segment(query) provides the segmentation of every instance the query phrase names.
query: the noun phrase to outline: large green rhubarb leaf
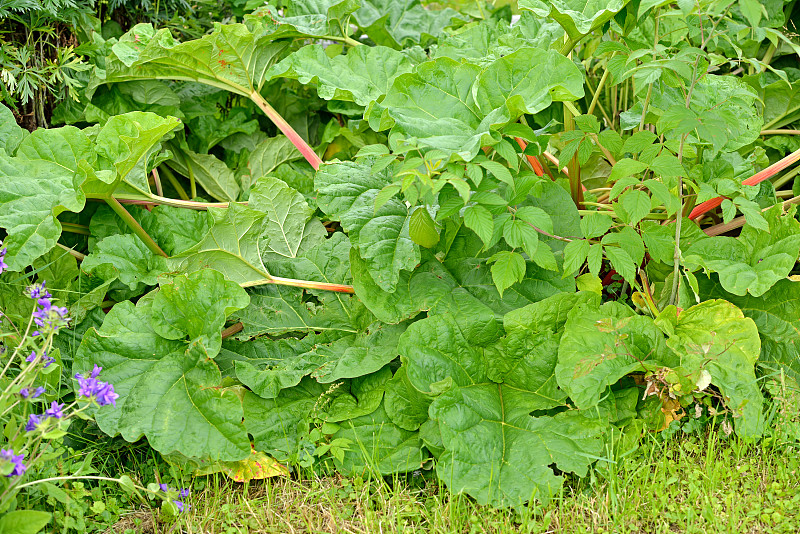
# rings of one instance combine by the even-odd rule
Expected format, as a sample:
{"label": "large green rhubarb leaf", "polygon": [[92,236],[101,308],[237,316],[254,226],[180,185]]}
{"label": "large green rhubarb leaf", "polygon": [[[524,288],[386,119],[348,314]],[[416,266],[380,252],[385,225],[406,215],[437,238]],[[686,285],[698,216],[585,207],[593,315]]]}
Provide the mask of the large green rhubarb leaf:
{"label": "large green rhubarb leaf", "polygon": [[81,130],[68,126],[56,129],[40,129],[29,135],[20,142],[16,158],[0,154],[0,227],[4,228],[8,235],[4,242],[7,253],[4,260],[10,270],[21,270],[30,265],[34,260],[54,247],[61,233],[61,226],[55,216],[65,211],[79,212],[84,208],[85,196],[80,187],[87,175],[82,171],[80,163],[92,165],[97,160],[90,139]]}
{"label": "large green rhubarb leaf", "polygon": [[400,49],[412,44],[426,44],[427,40],[438,37],[444,28],[449,25],[454,17],[459,17],[458,12],[450,8],[436,10],[423,8],[420,0],[361,0],[359,9],[355,13],[355,21],[376,44]]}
{"label": "large green rhubarb leaf", "polygon": [[307,439],[312,419],[315,415],[314,410],[320,403],[321,397],[328,387],[319,384],[312,379],[306,378],[302,382],[298,379],[299,386],[284,390],[277,398],[264,399],[251,392],[245,393],[243,403],[245,424],[248,433],[253,436],[256,450],[266,452],[280,461],[299,461],[300,443]]}
{"label": "large green rhubarb leaf", "polygon": [[[326,333],[330,340],[362,331],[374,320],[371,315],[359,301],[350,294],[326,291],[315,292],[315,299],[308,299],[304,290],[295,287],[279,286],[265,286],[252,291],[251,305],[236,315],[244,326],[243,332],[236,337],[243,340],[267,334],[280,335],[288,333],[303,334],[314,332]],[[310,280],[338,284],[350,284],[349,261],[350,243],[343,233],[337,233],[291,261],[273,262],[269,266],[278,275],[296,279]]]}
{"label": "large green rhubarb leaf", "polygon": [[666,345],[663,334],[649,317],[635,315],[629,310],[618,314],[612,313],[610,308],[599,310],[596,306],[584,305],[575,307],[569,314],[558,350],[558,363],[555,369],[558,385],[565,391],[578,408],[587,409],[597,405],[607,388],[633,371],[643,371],[666,365],[672,367],[677,365],[676,359]]}
{"label": "large green rhubarb leaf", "polygon": [[13,155],[21,141],[28,135],[28,132],[18,125],[13,114],[10,109],[3,104],[0,104],[0,149],[4,149],[7,155]]}
{"label": "large green rhubarb leaf", "polygon": [[262,257],[266,249],[269,238],[266,234],[267,221],[266,213],[235,203],[226,208],[209,208],[210,226],[206,235],[193,247],[176,256],[174,260],[178,268],[187,272],[193,272],[210,266],[223,273],[228,279],[244,285],[268,278],[269,274],[263,264]]}
{"label": "large green rhubarb leaf", "polygon": [[726,406],[733,412],[736,431],[739,436],[747,438],[759,437],[764,429],[763,398],[755,375],[754,366],[761,349],[758,330],[754,321],[745,317],[740,309],[728,302],[721,300],[709,300],[683,311],[677,317],[674,307],[668,308],[659,316],[657,323],[669,321],[667,345],[680,356],[680,365],[693,373],[703,370],[711,374],[711,383],[718,387],[725,398]]}
{"label": "large green rhubarb leaf", "polygon": [[350,16],[357,9],[359,4],[357,0],[294,0],[289,3],[282,3],[283,8],[279,10],[272,5],[268,4],[258,9],[251,15],[246,15],[245,20],[250,26],[263,27],[263,31],[272,39],[280,39],[290,37],[347,37],[343,30],[348,27]]}
{"label": "large green rhubarb leaf", "polygon": [[320,207],[330,219],[339,221],[348,235],[353,246],[366,261],[375,282],[385,290],[391,292],[396,289],[401,270],[412,270],[420,261],[420,247],[412,241],[409,235],[409,208],[398,198],[391,199],[375,211],[375,198],[382,188],[392,182],[392,178],[388,170],[374,173],[368,165],[351,162],[343,162],[323,166],[315,177],[315,187],[318,192],[317,200]]}
{"label": "large green rhubarb leaf", "polygon": [[482,145],[491,144],[489,128],[481,124],[483,116],[474,100],[472,88],[481,71],[480,67],[466,63],[460,63],[449,58],[440,58],[419,65],[416,72],[402,75],[396,78],[392,87],[382,103],[395,123],[393,130],[430,147],[457,153],[466,159],[474,157]]}
{"label": "large green rhubarb leaf", "polygon": [[86,257],[81,266],[82,270],[88,274],[98,276],[104,280],[111,280],[117,278],[132,291],[141,292],[147,286],[153,286],[157,284],[159,276],[167,272],[169,268],[166,258],[152,253],[137,236],[127,233],[108,236],[98,243],[94,248],[91,254]]}
{"label": "large green rhubarb leaf", "polygon": [[248,97],[254,91],[259,91],[265,81],[265,73],[279,58],[288,45],[286,41],[274,41],[268,33],[268,28],[259,18],[250,19],[250,24],[216,24],[214,30],[200,39],[180,43],[173,38],[169,29],[156,30],[150,24],[137,24],[112,47],[113,54],[107,59],[105,72],[98,70],[98,77],[91,82],[88,90],[92,92],[97,85],[125,81],[160,79],[195,81],[230,91]]}
{"label": "large green rhubarb leaf", "polygon": [[[114,187],[117,192],[132,192],[147,195],[151,193],[148,182],[148,163],[161,147],[161,142],[170,138],[174,130],[180,125],[180,121],[173,117],[162,117],[153,113],[135,111],[112,117],[105,123],[96,138],[96,153],[110,162],[116,171],[116,184],[123,183]],[[87,193],[98,192],[91,186],[87,188]]]}
{"label": "large green rhubarb leaf", "polygon": [[703,277],[698,277],[701,298],[722,298],[736,305],[744,314],[755,322],[761,339],[761,348],[760,359],[768,364],[778,364],[796,379],[800,379],[800,283],[782,279],[760,297],[754,297],[750,295],[738,296],[725,291],[716,280],[709,280]]}
{"label": "large green rhubarb leaf", "polygon": [[629,0],[519,0],[519,8],[530,10],[539,17],[548,17],[556,21],[564,28],[571,40],[576,41],[613,18],[615,14],[623,9]]}
{"label": "large green rhubarb leaf", "polygon": [[[164,454],[176,451],[186,456],[226,461],[242,460],[250,454],[250,446],[242,420],[242,406],[236,392],[223,390],[221,373],[212,358],[217,354],[206,345],[210,333],[221,330],[225,322],[224,312],[247,302],[243,290],[233,283],[226,281],[220,273],[210,270],[176,278],[168,290],[172,295],[160,297],[158,291],[143,298],[135,305],[125,301],[112,308],[100,329],[91,328],[84,336],[75,358],[74,372],[85,373],[97,365],[103,368],[101,377],[113,385],[119,395],[115,408],[99,408],[95,415],[98,426],[111,436],[119,434],[132,443],[145,435],[153,447]],[[199,321],[189,317],[170,317],[170,324],[164,323],[158,307],[171,307],[177,290],[181,292],[182,308],[210,322]],[[194,339],[179,335],[180,331],[198,335]],[[170,338],[159,335],[159,331],[169,334]]]}
{"label": "large green rhubarb leaf", "polygon": [[794,218],[795,208],[791,207],[788,213],[782,215],[780,206],[775,206],[763,213],[769,225],[769,233],[746,224],[738,238],[719,236],[696,240],[684,253],[684,260],[688,267],[701,267],[707,271],[718,273],[721,286],[728,292],[742,296],[748,293],[756,297],[763,295],[776,283],[789,275],[800,255],[800,223]]}
{"label": "large green rhubarb leaf", "polygon": [[277,178],[266,176],[257,181],[250,193],[249,206],[267,214],[265,231],[270,238],[262,255],[262,259],[267,262],[278,259],[294,259],[323,241],[327,233],[321,222],[313,216],[314,211],[306,202],[304,196]]}
{"label": "large green rhubarb leaf", "polygon": [[579,304],[598,303],[599,296],[592,293],[562,293],[510,312],[504,316],[504,328],[507,334],[504,340],[504,358],[490,361],[489,377],[496,382],[501,382],[527,390],[539,397],[539,402],[534,404],[534,409],[547,409],[564,404],[567,394],[558,387],[555,374],[559,344],[569,312]]}
{"label": "large green rhubarb leaf", "polygon": [[536,113],[546,108],[554,101],[574,100],[583,96],[583,76],[572,62],[554,51],[547,51],[535,48],[524,48],[498,59],[484,69],[469,63],[461,63],[445,56],[419,65],[415,72],[398,76],[381,105],[395,122],[392,133],[400,133],[425,146],[457,154],[466,159],[474,158],[482,146],[493,145],[498,141],[493,131],[517,119],[524,113]]}
{"label": "large green rhubarb leaf", "polygon": [[342,428],[334,434],[334,439],[345,439],[350,441],[350,446],[344,453],[343,458],[334,460],[337,469],[348,475],[374,473],[386,476],[396,473],[408,472],[420,469],[424,460],[419,433],[405,430],[393,424],[382,406],[372,413],[341,423]]}
{"label": "large green rhubarb leaf", "polygon": [[535,498],[545,503],[560,490],[563,478],[554,474],[550,466],[555,465],[561,472],[572,472],[585,477],[589,465],[603,450],[605,425],[570,410],[552,417],[532,417],[525,393],[504,385],[484,383],[472,386],[459,387],[436,398],[430,408],[431,417],[438,420],[445,451],[439,458],[437,464],[437,475],[453,492],[467,492],[481,504],[522,508],[524,503]]}
{"label": "large green rhubarb leaf", "polygon": [[386,94],[394,79],[399,75],[412,71],[413,65],[405,54],[384,46],[370,47],[366,46],[351,48],[346,55],[328,56],[321,45],[309,45],[301,48],[270,69],[269,76],[297,79],[304,84],[315,83],[320,97],[329,100],[334,99],[354,102],[361,106],[366,106]]}

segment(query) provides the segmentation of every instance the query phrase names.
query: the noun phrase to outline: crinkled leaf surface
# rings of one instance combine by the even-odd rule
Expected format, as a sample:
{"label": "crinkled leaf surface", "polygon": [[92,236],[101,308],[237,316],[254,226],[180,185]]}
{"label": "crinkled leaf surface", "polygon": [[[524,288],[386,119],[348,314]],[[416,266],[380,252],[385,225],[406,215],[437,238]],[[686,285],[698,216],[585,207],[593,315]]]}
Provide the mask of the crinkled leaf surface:
{"label": "crinkled leaf surface", "polygon": [[701,298],[722,298],[737,306],[744,314],[755,322],[761,339],[761,350],[760,359],[765,362],[779,364],[793,377],[800,378],[800,284],[789,280],[781,280],[760,297],[754,297],[750,295],[739,296],[726,292],[716,280],[709,280],[704,277],[698,277]]}
{"label": "crinkled leaf surface", "polygon": [[281,41],[273,41],[269,35],[267,26],[259,21],[251,18],[251,24],[216,24],[212,32],[199,39],[180,43],[174,40],[168,29],[155,30],[150,24],[138,24],[120,38],[119,42],[112,47],[113,53],[107,60],[105,74],[92,82],[90,91],[99,84],[125,81],[159,79],[195,81],[237,93],[247,97],[251,92],[260,90],[265,80],[265,73],[287,47],[288,43]]}
{"label": "crinkled leaf surface", "polygon": [[90,140],[84,133],[75,127],[68,126],[56,129],[40,129],[24,138],[20,143],[16,158],[0,154],[0,225],[9,234],[3,243],[8,252],[4,259],[10,270],[21,270],[32,263],[35,259],[54,247],[61,233],[61,226],[55,217],[63,211],[79,212],[84,208],[85,196],[80,187],[85,177],[80,168],[79,162],[93,164],[96,159]]}
{"label": "crinkled leaf surface", "polygon": [[169,283],[163,284],[153,298],[151,326],[157,334],[167,339],[182,339],[186,337],[202,342],[209,353],[216,354],[220,349],[222,341],[220,327],[225,324],[225,319],[235,311],[245,308],[249,302],[248,294],[236,283],[226,280],[220,272],[208,268],[194,273],[191,277],[177,276]]}
{"label": "crinkled leaf surface", "polygon": [[337,469],[347,475],[363,474],[371,472],[386,476],[395,473],[409,472],[420,468],[424,459],[419,434],[402,429],[393,424],[381,405],[375,412],[342,423],[342,428],[334,435],[334,439],[346,439],[351,441],[351,445],[344,453],[344,458],[334,460]]}
{"label": "crinkled leaf surface", "polygon": [[263,26],[266,34],[275,40],[288,37],[322,37],[326,36],[343,37],[342,29],[346,27],[351,14],[358,8],[358,0],[295,0],[290,3],[284,4],[281,11],[269,4],[256,10],[253,14],[245,16],[246,22],[252,26]]}
{"label": "crinkled leaf surface", "polygon": [[608,21],[627,4],[628,0],[520,0],[519,8],[530,10],[539,17],[549,17],[557,21],[564,29],[572,40],[576,40]]}
{"label": "crinkled leaf surface", "polygon": [[394,377],[386,384],[385,399],[384,407],[388,416],[394,424],[403,429],[416,432],[425,421],[429,420],[428,411],[432,398],[417,390],[409,381],[406,374],[406,366],[401,366],[395,373]]}
{"label": "crinkled leaf surface", "polygon": [[761,346],[757,327],[752,319],[744,317],[742,311],[732,304],[722,300],[708,300],[681,312],[677,317],[673,331],[667,340],[667,345],[680,355],[682,366],[693,372],[699,369],[707,370],[711,374],[712,384],[718,387],[725,397],[727,407],[732,410],[737,434],[745,438],[759,437],[764,432],[763,398],[755,375],[754,366],[760,354]]}
{"label": "crinkled leaf surface", "polygon": [[366,261],[375,282],[386,291],[395,291],[401,271],[414,269],[420,260],[420,248],[409,237],[409,209],[399,198],[393,198],[376,211],[374,199],[381,189],[393,181],[389,171],[373,172],[369,166],[351,161],[326,165],[319,170],[315,178],[319,206],[330,219],[339,221],[347,233],[354,248],[358,249],[361,257]]}
{"label": "crinkled leaf surface", "polygon": [[420,64],[415,72],[398,76],[381,105],[395,122],[392,133],[400,133],[426,146],[459,155],[468,160],[476,156],[482,146],[495,144],[491,131],[518,119],[523,113],[536,113],[546,108],[553,101],[574,100],[583,96],[583,76],[573,63],[556,52],[532,48],[524,48],[507,56],[499,58],[484,69],[469,63],[460,63],[446,56]]}
{"label": "crinkled leaf surface", "polygon": [[138,237],[132,234],[118,234],[108,236],[98,243],[82,263],[81,268],[88,274],[98,275],[102,280],[110,280],[117,278],[131,290],[140,291],[147,286],[157,285],[158,277],[169,270],[168,262],[164,257],[157,255],[150,251]]}
{"label": "crinkled leaf surface", "polygon": [[280,395],[273,399],[264,399],[251,392],[245,393],[243,403],[244,419],[247,432],[253,436],[256,449],[266,452],[280,461],[297,460],[301,441],[305,439],[309,431],[310,422],[321,396],[328,388],[307,377],[296,387],[284,390]]}
{"label": "crinkled leaf surface", "polygon": [[295,258],[324,240],[327,232],[321,222],[313,216],[314,211],[306,202],[304,196],[277,178],[266,176],[257,181],[250,193],[249,206],[267,214],[265,231],[270,238],[262,255],[264,261]]}
{"label": "crinkled leaf surface", "polygon": [[622,316],[615,316],[593,306],[578,306],[569,313],[558,351],[558,363],[555,369],[558,385],[565,391],[578,408],[585,409],[595,406],[600,400],[607,388],[631,372],[647,370],[645,365],[675,365],[675,360],[665,343],[664,336],[649,317],[634,315],[630,311]]}
{"label": "crinkled leaf surface", "polygon": [[[271,174],[279,165],[302,157],[289,139],[285,136],[269,137],[257,145],[250,155],[248,162],[248,167],[250,171],[250,179],[248,185],[255,183],[259,178]],[[243,189],[250,189],[246,185]]]}
{"label": "crinkled leaf surface", "polygon": [[[315,298],[310,300],[302,289],[288,286],[264,286],[253,290],[251,305],[236,315],[244,325],[244,330],[236,337],[244,340],[265,334],[278,335],[291,332],[302,334],[312,332],[326,333],[330,340],[364,330],[373,320],[372,316],[358,300],[349,294],[326,291],[315,292]],[[330,238],[322,241],[303,255],[290,261],[274,262],[270,264],[277,274],[291,278],[317,281],[338,284],[350,284],[349,261],[350,241],[341,233],[337,233]]]}
{"label": "crinkled leaf surface", "polygon": [[445,27],[449,25],[454,17],[459,17],[458,12],[450,8],[438,10],[424,8],[419,0],[361,0],[359,9],[355,13],[355,21],[376,44],[400,49],[411,44],[424,44],[427,39],[438,36]]}
{"label": "crinkled leaf surface", "polygon": [[406,55],[393,49],[382,46],[371,47],[365,46],[351,48],[346,55],[328,56],[321,45],[309,45],[301,48],[270,69],[269,73],[270,77],[281,77],[299,80],[303,84],[315,83],[320,97],[329,100],[333,99],[353,102],[364,107],[386,94],[394,79],[399,75],[412,71],[413,65]]}
{"label": "crinkled leaf surface", "polygon": [[531,392],[539,398],[532,409],[547,409],[564,404],[567,394],[557,386],[555,370],[558,359],[558,350],[565,323],[570,311],[578,305],[599,301],[599,296],[592,293],[562,293],[510,312],[503,317],[504,327],[507,334],[503,341],[504,358],[489,360],[489,378],[496,382],[502,382]]}
{"label": "crinkled leaf surface", "polygon": [[742,296],[748,293],[756,297],[761,296],[778,281],[787,277],[793,268],[800,254],[800,224],[794,217],[794,207],[788,213],[782,216],[780,206],[776,206],[763,213],[771,231],[767,232],[746,225],[738,238],[719,236],[696,240],[684,253],[685,262],[690,266],[699,266],[709,271],[718,273],[721,285],[728,292]]}
{"label": "crinkled leaf surface", "polygon": [[11,110],[3,104],[0,104],[0,141],[0,148],[4,149],[7,155],[13,155],[21,141],[28,135],[28,132],[18,125]]}
{"label": "crinkled leaf surface", "polygon": [[559,470],[584,476],[590,463],[602,452],[605,426],[570,410],[552,417],[530,417],[526,395],[507,385],[484,383],[456,388],[435,399],[430,409],[430,416],[439,422],[445,451],[437,461],[437,475],[453,492],[467,492],[481,504],[522,507],[525,502],[534,498],[547,503],[559,490],[564,478],[555,475],[549,466],[555,464]]}
{"label": "crinkled leaf surface", "polygon": [[262,260],[269,238],[265,230],[269,222],[265,213],[233,202],[228,208],[208,208],[210,226],[206,234],[196,245],[176,256],[174,262],[182,271],[191,272],[210,267],[223,273],[227,278],[240,284],[263,280],[269,276]]}
{"label": "crinkled leaf surface", "polygon": [[[217,354],[208,352],[201,340],[185,339],[168,339],[161,336],[152,328],[154,299],[150,296],[139,300],[135,307],[130,301],[117,304],[107,316],[101,328],[91,329],[85,334],[75,359],[74,372],[88,372],[96,364],[103,368],[101,378],[113,384],[119,396],[116,408],[106,407],[96,410],[96,420],[102,430],[112,436],[120,433],[127,441],[135,441],[145,435],[156,450],[163,453],[176,451],[186,456],[226,461],[242,460],[250,454],[250,447],[242,421],[241,402],[235,392],[221,389],[221,373],[212,358]],[[229,298],[230,287],[217,275],[212,275],[217,285],[185,286],[185,306],[205,315],[204,307],[215,298],[222,300]],[[217,315],[207,329],[221,330],[225,320]],[[186,278],[191,281],[208,275],[197,273]]]}
{"label": "crinkled leaf surface", "polygon": [[168,139],[173,131],[180,125],[180,121],[173,117],[164,117],[148,112],[133,111],[128,113],[111,117],[97,135],[96,146],[97,154],[103,157],[111,163],[116,171],[116,179],[123,182],[123,186],[120,190],[130,189],[134,192],[150,194],[147,173],[147,163],[161,147],[161,141]]}

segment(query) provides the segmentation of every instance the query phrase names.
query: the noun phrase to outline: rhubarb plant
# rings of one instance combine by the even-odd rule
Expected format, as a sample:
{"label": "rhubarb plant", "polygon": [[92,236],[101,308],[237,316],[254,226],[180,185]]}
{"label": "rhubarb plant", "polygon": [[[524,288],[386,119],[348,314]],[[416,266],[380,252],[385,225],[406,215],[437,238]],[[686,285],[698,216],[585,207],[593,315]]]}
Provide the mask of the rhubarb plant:
{"label": "rhubarb plant", "polygon": [[[645,2],[519,1],[519,14],[487,4],[459,11],[408,1],[325,0],[266,5],[195,40],[179,41],[167,30],[139,24],[108,46],[109,54],[95,71],[69,126],[26,133],[1,108],[0,217],[8,268],[26,279],[49,274],[80,324],[54,341],[77,374],[99,365],[116,386],[118,410],[95,414],[102,431],[132,441],[145,437],[156,450],[189,466],[241,461],[256,451],[277,461],[313,469],[386,475],[431,468],[451,491],[467,493],[482,504],[519,507],[556,496],[566,476],[586,476],[600,456],[628,452],[647,431],[668,437],[712,421],[748,440],[760,439],[770,421],[765,376],[776,372],[789,381],[800,379],[797,279],[800,236],[797,213],[798,44],[784,26],[796,10],[794,2]],[[0,286],[4,314],[12,319],[26,314],[7,286]]]}

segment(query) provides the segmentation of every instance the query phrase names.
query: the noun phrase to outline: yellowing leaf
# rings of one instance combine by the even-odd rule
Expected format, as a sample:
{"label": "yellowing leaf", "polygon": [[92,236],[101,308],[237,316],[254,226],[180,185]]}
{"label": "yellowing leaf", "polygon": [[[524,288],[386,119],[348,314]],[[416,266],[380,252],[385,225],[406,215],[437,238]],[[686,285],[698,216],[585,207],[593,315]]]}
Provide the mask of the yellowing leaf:
{"label": "yellowing leaf", "polygon": [[215,462],[201,468],[194,475],[206,475],[219,472],[223,473],[236,482],[246,482],[252,480],[259,480],[279,476],[288,476],[289,472],[288,468],[269,456],[262,452],[252,450],[250,456],[241,461],[229,462]]}

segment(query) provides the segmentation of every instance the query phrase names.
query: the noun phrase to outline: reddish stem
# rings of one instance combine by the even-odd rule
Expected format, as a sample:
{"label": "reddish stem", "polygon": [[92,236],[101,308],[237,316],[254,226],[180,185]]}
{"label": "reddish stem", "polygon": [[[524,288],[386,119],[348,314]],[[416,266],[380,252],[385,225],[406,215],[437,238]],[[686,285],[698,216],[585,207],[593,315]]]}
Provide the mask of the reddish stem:
{"label": "reddish stem", "polygon": [[[794,163],[800,160],[800,149],[773,164],[743,181],[743,185],[756,185],[780,172]],[[689,219],[695,219],[701,215],[721,205],[721,204],[726,197],[718,197],[704,202],[695,207],[689,215]]]}

